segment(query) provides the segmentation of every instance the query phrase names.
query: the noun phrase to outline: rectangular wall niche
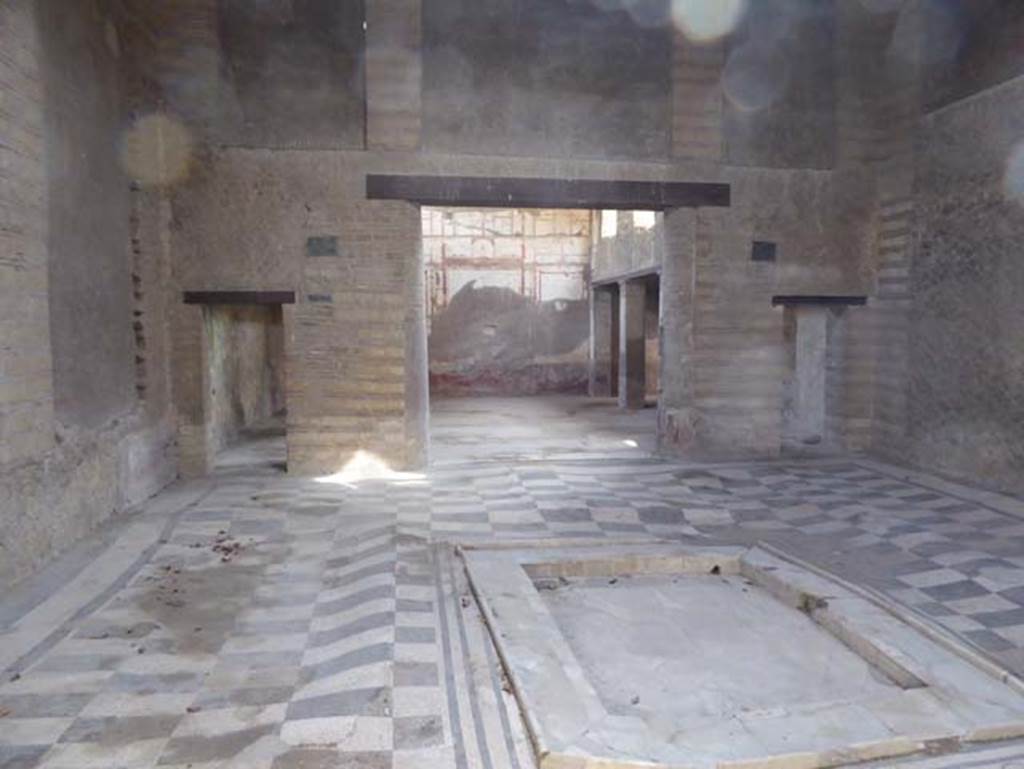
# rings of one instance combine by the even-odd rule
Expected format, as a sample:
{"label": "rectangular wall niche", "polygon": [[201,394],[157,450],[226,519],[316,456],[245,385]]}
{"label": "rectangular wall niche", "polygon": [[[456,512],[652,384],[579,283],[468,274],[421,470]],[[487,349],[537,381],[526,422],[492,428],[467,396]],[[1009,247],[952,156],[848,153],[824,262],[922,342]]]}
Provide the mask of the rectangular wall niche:
{"label": "rectangular wall niche", "polygon": [[785,453],[792,455],[829,453],[841,449],[841,438],[836,427],[842,399],[844,368],[841,364],[844,344],[843,326],[848,306],[862,305],[866,300],[862,296],[841,296],[800,295],[773,297],[773,305],[782,307],[784,314],[783,324],[788,364],[783,385],[782,446]]}

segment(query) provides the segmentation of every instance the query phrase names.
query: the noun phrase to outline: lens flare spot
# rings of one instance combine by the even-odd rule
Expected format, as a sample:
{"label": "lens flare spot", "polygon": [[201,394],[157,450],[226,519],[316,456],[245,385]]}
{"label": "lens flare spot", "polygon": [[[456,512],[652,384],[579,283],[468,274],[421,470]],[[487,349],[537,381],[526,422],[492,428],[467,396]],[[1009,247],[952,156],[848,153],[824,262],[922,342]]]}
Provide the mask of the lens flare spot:
{"label": "lens flare spot", "polygon": [[775,46],[769,47],[753,44],[747,44],[733,50],[730,54],[723,73],[722,82],[724,93],[733,105],[742,110],[753,111],[765,109],[775,102],[785,90],[789,79],[789,66],[786,58]]}
{"label": "lens flare spot", "polygon": [[747,0],[672,0],[671,13],[674,23],[688,39],[700,43],[708,43],[726,36],[737,26],[747,7]]}
{"label": "lens flare spot", "polygon": [[193,158],[193,144],[190,132],[182,123],[162,113],[152,113],[139,118],[123,135],[121,150],[121,163],[126,174],[144,186],[166,186],[177,182],[188,176]]}

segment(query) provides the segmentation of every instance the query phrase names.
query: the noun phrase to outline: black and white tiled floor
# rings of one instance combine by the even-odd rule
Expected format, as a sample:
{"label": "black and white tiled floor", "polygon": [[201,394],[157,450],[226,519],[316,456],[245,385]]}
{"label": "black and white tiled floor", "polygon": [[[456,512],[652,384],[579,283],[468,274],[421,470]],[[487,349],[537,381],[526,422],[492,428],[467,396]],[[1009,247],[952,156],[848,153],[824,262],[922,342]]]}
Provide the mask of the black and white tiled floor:
{"label": "black and white tiled floor", "polygon": [[[1024,501],[950,484],[866,460],[845,459],[696,466],[622,455],[546,461],[452,463],[424,475],[336,484],[289,478],[266,461],[279,446],[252,449],[257,464],[225,466],[207,492],[180,513],[149,557],[60,627],[48,628],[41,641],[7,670],[0,684],[0,768],[163,767],[278,769],[329,767],[529,767],[530,757],[479,623],[449,553],[437,543],[514,539],[594,539],[653,537],[696,543],[765,541],[884,593],[971,642],[1014,671],[1024,674]],[[71,582],[62,591],[91,589]],[[0,642],[17,627],[0,628]]]}

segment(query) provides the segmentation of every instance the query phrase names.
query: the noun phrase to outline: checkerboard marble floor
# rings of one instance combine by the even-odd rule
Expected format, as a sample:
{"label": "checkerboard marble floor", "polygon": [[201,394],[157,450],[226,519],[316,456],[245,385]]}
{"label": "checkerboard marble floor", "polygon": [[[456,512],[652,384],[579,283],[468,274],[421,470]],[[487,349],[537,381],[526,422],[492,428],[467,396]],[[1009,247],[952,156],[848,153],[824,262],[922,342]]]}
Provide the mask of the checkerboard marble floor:
{"label": "checkerboard marble floor", "polygon": [[37,580],[31,600],[14,593],[0,604],[0,769],[105,767],[243,767],[247,769],[459,767],[530,767],[532,762],[515,708],[448,542],[518,539],[601,540],[644,537],[709,544],[764,541],[886,595],[972,644],[1011,670],[1024,674],[1024,501],[947,482],[867,459],[845,458],[697,466],[652,458],[643,451],[613,450],[621,424],[594,439],[560,438],[544,456],[467,454],[419,476],[325,482],[289,477],[278,470],[283,445],[269,439],[229,453],[213,478],[168,492],[108,534],[109,543],[53,585]]}

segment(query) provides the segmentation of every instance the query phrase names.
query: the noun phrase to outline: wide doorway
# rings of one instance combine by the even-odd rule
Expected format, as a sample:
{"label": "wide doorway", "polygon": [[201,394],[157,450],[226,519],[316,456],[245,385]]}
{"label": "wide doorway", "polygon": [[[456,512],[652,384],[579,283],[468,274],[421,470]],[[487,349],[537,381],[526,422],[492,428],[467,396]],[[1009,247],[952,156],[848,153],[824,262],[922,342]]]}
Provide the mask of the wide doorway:
{"label": "wide doorway", "polygon": [[[656,423],[654,410],[623,409],[612,394],[591,396],[593,258],[600,239],[600,212],[583,209],[484,208],[423,206],[422,215],[431,413],[431,452],[433,465],[478,460],[539,460],[647,456],[654,446]],[[644,358],[657,351],[657,299],[645,305],[654,308],[654,347],[644,344]],[[657,291],[657,283],[644,280],[644,292]],[[647,384],[656,393],[656,373]]]}

